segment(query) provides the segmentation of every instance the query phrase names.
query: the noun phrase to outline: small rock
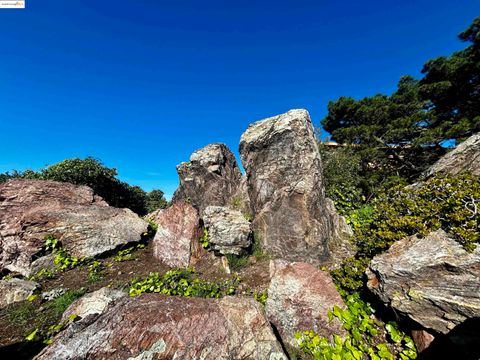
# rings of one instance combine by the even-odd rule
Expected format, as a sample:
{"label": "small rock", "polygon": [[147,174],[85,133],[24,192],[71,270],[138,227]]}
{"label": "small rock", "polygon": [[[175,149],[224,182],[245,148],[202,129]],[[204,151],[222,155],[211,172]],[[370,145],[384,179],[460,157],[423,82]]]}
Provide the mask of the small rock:
{"label": "small rock", "polygon": [[13,303],[27,300],[29,296],[33,295],[36,290],[40,288],[39,284],[33,281],[29,281],[21,279],[15,278],[7,280],[0,280],[0,308],[8,305]]}
{"label": "small rock", "polygon": [[65,294],[67,290],[68,289],[62,288],[57,288],[50,290],[51,291],[43,292],[40,297],[44,301],[50,301],[55,299]]}
{"label": "small rock", "polygon": [[85,295],[70,305],[61,317],[63,322],[67,321],[69,316],[76,315],[83,319],[90,315],[99,314],[104,313],[110,304],[119,299],[127,295],[123,292],[119,290],[115,290],[105,287],[93,292]]}
{"label": "small rock", "polygon": [[210,206],[205,209],[203,219],[205,227],[208,229],[208,241],[211,249],[222,254],[232,254],[239,255],[251,245],[251,235],[250,222],[246,220],[241,212],[224,207],[214,206]]}

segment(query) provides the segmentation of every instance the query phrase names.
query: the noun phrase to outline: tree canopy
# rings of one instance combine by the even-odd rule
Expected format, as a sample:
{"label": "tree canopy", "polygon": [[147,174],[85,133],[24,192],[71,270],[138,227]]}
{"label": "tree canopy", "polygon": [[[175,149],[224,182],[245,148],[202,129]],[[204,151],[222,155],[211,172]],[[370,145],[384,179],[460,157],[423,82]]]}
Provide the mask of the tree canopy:
{"label": "tree canopy", "polygon": [[322,121],[322,125],[326,131],[330,132],[333,140],[343,144],[355,145],[363,160],[363,172],[373,171],[410,178],[414,178],[429,165],[445,153],[445,144],[461,141],[480,130],[480,17],[477,17],[468,28],[459,35],[459,39],[469,44],[466,48],[449,56],[436,58],[426,62],[422,71],[423,77],[418,80],[406,75],[400,79],[396,91],[390,95],[379,94],[357,100],[350,97],[341,97],[335,101],[331,101],[328,106],[328,114]]}

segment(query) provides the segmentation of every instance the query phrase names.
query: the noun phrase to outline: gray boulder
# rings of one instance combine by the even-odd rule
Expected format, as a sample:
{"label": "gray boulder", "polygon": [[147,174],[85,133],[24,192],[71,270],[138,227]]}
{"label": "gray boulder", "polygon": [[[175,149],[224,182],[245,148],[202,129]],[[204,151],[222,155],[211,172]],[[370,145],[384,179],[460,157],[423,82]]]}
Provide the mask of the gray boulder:
{"label": "gray boulder", "polygon": [[147,231],[148,224],[129,209],[120,209],[111,207],[99,197],[94,195],[93,190],[85,186],[78,186],[67,183],[35,180],[22,180],[16,179],[0,185],[0,271],[4,269],[27,276],[32,273],[32,262],[44,255],[41,250],[44,244],[45,236],[50,235],[61,241],[65,249],[73,256],[82,257],[95,256],[132,241],[139,241],[143,233]]}
{"label": "gray boulder", "polygon": [[475,134],[460,144],[455,148],[441,158],[425,172],[424,177],[430,177],[437,174],[450,174],[455,175],[464,171],[471,171],[475,176],[480,176],[480,134]]}
{"label": "gray boulder", "polygon": [[377,256],[373,259],[367,272],[368,278],[368,288],[382,301],[388,306],[426,328],[445,334],[468,319],[480,318],[480,250],[479,246],[473,253],[466,252],[460,244],[447,236],[444,231],[440,230],[432,233],[425,237],[414,236],[403,239],[392,245],[388,252]]}
{"label": "gray boulder", "polygon": [[225,207],[215,206],[210,206],[205,209],[203,219],[205,227],[208,229],[209,239],[208,239],[211,249],[222,254],[232,254],[239,255],[251,245],[251,233],[250,222],[246,220],[243,214],[239,211],[230,209]]}
{"label": "gray boulder", "polygon": [[240,152],[243,165],[246,171],[249,196],[254,217],[253,229],[267,251],[274,256],[294,261],[304,261],[316,264],[323,263],[329,258],[329,244],[337,232],[335,226],[330,207],[327,203],[322,182],[322,164],[310,117],[306,110],[292,110],[287,113],[262,120],[251,125],[241,137]]}
{"label": "gray boulder", "polygon": [[40,288],[39,284],[33,281],[29,281],[17,278],[13,278],[9,280],[0,280],[0,308],[16,302],[24,301],[28,299],[28,297],[34,294],[34,292]]}
{"label": "gray boulder", "polygon": [[189,162],[182,163],[177,166],[177,170],[180,180],[180,184],[173,197],[172,202],[184,201],[189,202],[203,214],[204,209],[208,206],[229,206],[238,194],[242,176],[234,155],[225,144],[210,144],[203,148],[194,152],[191,156]]}

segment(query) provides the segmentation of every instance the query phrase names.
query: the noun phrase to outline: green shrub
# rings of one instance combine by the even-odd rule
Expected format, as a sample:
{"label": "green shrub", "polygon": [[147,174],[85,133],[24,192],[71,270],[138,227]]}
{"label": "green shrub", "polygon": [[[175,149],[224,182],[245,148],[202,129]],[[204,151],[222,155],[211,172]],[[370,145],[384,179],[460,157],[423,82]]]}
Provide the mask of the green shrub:
{"label": "green shrub", "polygon": [[426,235],[432,231],[442,228],[455,238],[468,251],[472,251],[480,239],[478,205],[480,201],[480,179],[470,174],[462,174],[457,176],[447,175],[433,178],[420,185],[408,188],[396,187],[381,196],[373,202],[374,212],[372,220],[357,229],[356,241],[362,255],[370,257],[382,252],[389,248],[391,244],[407,236],[417,234]]}
{"label": "green shrub", "polygon": [[[332,344],[327,338],[318,336],[313,330],[295,334],[300,347],[304,352],[312,356],[314,360],[359,360],[368,358],[374,360],[391,360],[398,358],[403,360],[416,359],[417,355],[415,347],[411,338],[403,334],[393,322],[386,325],[373,317],[374,312],[370,305],[361,300],[359,294],[355,293],[346,298],[347,309],[342,309],[336,306],[328,313],[329,321],[336,319],[341,322],[348,335],[344,338],[334,334]],[[388,333],[390,342],[387,346],[385,342],[385,333]]]}
{"label": "green shrub", "polygon": [[209,234],[207,229],[205,227],[203,230],[203,234],[201,238],[199,240],[201,245],[204,249],[208,249],[210,245],[209,244]]}
{"label": "green shrub", "polygon": [[355,258],[349,258],[344,261],[340,269],[332,271],[332,276],[340,288],[348,292],[360,290],[364,283],[364,272],[371,258],[385,251],[395,242],[411,235],[418,234],[425,236],[431,232],[442,228],[461,244],[468,251],[472,251],[480,239],[478,206],[480,201],[480,179],[467,173],[455,176],[449,175],[438,176],[412,187],[395,187],[381,195],[368,206],[363,207],[351,213],[348,220],[353,224],[355,234],[354,239],[359,252]]}
{"label": "green shrub", "polygon": [[228,280],[221,282],[211,282],[203,280],[197,277],[195,271],[191,269],[179,269],[177,270],[171,270],[162,276],[158,273],[151,273],[146,278],[132,281],[129,288],[129,296],[135,296],[144,293],[160,293],[166,295],[174,295],[190,297],[219,298],[226,295],[234,295],[240,282],[239,278]]}

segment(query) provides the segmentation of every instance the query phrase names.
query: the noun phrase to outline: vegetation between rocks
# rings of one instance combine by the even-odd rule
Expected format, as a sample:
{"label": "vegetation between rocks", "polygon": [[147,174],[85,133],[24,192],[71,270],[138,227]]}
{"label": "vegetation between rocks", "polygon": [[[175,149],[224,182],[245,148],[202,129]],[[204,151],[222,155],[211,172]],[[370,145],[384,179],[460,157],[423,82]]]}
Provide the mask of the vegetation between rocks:
{"label": "vegetation between rocks", "polygon": [[160,293],[166,295],[174,295],[190,297],[219,298],[228,295],[234,295],[240,282],[240,278],[229,279],[221,282],[215,281],[206,281],[198,277],[193,269],[185,269],[171,270],[162,276],[158,273],[152,273],[145,278],[132,281],[128,290],[129,296],[136,296],[145,293]]}
{"label": "vegetation between rocks", "polygon": [[[311,355],[314,360],[360,360],[368,358],[372,360],[416,359],[417,353],[412,339],[400,331],[394,322],[384,323],[374,317],[374,309],[367,303],[362,301],[358,293],[346,296],[346,310],[336,306],[329,313],[329,321],[340,321],[348,334],[343,338],[338,335],[333,335],[333,343],[328,338],[320,336],[313,331],[307,331],[295,334],[300,347],[305,353]],[[390,340],[388,343],[382,342],[386,339]]]}

